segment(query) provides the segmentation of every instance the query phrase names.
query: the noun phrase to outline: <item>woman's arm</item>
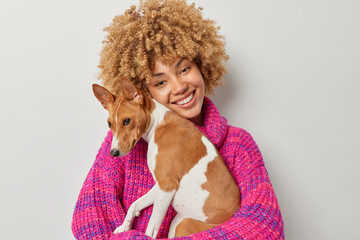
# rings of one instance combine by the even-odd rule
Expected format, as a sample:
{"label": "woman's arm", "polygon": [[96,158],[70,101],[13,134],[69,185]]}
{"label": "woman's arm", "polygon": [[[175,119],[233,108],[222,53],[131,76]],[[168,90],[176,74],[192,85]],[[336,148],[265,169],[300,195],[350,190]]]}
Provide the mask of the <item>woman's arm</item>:
{"label": "woman's arm", "polygon": [[79,195],[77,203],[73,214],[72,229],[75,238],[80,240],[99,239],[128,239],[134,237],[146,238],[143,233],[136,231],[131,231],[119,234],[113,234],[112,232],[116,227],[120,226],[126,214],[120,201],[120,197],[122,194],[124,182],[124,170],[119,158],[116,159],[109,155],[111,143],[111,132],[109,132],[98,153],[95,161],[90,171],[87,176]]}

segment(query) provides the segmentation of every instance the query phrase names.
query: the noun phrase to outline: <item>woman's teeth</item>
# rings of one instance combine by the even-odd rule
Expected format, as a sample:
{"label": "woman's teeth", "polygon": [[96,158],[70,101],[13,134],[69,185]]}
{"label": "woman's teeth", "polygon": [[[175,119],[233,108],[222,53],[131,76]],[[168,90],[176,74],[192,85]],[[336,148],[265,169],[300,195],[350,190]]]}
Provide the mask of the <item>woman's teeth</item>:
{"label": "woman's teeth", "polygon": [[177,105],[182,105],[186,104],[191,101],[194,96],[194,93],[191,93],[188,97],[180,101],[176,102]]}

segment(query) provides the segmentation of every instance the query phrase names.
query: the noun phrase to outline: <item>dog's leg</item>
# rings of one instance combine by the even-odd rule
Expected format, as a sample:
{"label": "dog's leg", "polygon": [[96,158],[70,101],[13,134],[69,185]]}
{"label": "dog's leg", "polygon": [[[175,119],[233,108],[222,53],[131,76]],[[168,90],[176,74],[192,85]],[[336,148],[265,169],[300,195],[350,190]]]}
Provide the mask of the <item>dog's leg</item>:
{"label": "dog's leg", "polygon": [[174,238],[175,234],[175,230],[177,226],[184,218],[184,217],[179,214],[177,214],[174,219],[173,219],[169,229],[168,238]]}
{"label": "dog's leg", "polygon": [[154,205],[151,217],[150,219],[145,233],[146,235],[155,239],[158,233],[159,229],[171,202],[172,202],[174,196],[176,192],[174,189],[172,192],[166,192],[162,190],[159,188],[156,189],[158,190],[156,193]]}
{"label": "dog's leg", "polygon": [[140,198],[135,201],[129,208],[123,223],[120,227],[116,228],[114,232],[115,234],[117,233],[124,232],[130,230],[133,220],[135,217],[140,215],[140,211],[145,208],[153,204],[154,203],[156,190],[155,191],[156,186],[156,184],[151,190]]}

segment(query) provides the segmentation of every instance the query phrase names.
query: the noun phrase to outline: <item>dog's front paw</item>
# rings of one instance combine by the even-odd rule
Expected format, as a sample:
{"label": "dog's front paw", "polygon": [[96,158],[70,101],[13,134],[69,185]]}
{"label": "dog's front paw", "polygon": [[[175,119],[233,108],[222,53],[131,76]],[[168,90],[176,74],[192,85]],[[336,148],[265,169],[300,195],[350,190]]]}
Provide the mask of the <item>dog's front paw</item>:
{"label": "dog's front paw", "polygon": [[154,239],[156,239],[159,229],[159,227],[155,228],[156,227],[150,228],[152,227],[148,228],[147,227],[145,234],[146,235]]}
{"label": "dog's front paw", "polygon": [[122,225],[115,229],[114,234],[128,231],[130,230],[132,223],[133,220],[135,216],[139,216],[140,215],[140,211],[136,209],[137,208],[133,205],[131,205],[126,216]]}
{"label": "dog's front paw", "polygon": [[130,226],[127,224],[122,224],[122,225],[115,229],[113,233],[115,234],[125,232],[130,230]]}

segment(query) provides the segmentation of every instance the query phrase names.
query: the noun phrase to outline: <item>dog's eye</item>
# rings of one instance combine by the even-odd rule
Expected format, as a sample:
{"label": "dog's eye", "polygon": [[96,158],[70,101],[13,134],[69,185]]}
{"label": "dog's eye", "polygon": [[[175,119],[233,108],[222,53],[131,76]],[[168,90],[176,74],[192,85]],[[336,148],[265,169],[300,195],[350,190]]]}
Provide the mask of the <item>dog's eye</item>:
{"label": "dog's eye", "polygon": [[111,123],[112,122],[108,121],[108,127],[111,128]]}
{"label": "dog's eye", "polygon": [[127,118],[123,121],[123,125],[128,125],[130,123],[130,119],[128,118]]}

